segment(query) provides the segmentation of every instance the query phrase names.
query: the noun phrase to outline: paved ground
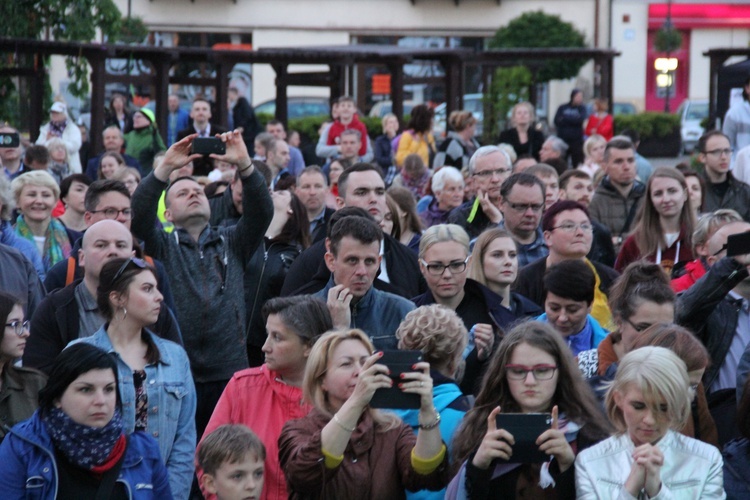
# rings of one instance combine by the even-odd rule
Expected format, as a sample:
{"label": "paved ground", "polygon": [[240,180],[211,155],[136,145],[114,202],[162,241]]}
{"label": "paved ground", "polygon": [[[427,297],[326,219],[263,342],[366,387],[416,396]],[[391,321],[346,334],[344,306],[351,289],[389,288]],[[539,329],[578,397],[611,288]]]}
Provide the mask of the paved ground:
{"label": "paved ground", "polygon": [[690,155],[682,155],[682,156],[669,158],[647,158],[655,168],[662,166],[671,166],[673,167],[682,162],[690,163]]}

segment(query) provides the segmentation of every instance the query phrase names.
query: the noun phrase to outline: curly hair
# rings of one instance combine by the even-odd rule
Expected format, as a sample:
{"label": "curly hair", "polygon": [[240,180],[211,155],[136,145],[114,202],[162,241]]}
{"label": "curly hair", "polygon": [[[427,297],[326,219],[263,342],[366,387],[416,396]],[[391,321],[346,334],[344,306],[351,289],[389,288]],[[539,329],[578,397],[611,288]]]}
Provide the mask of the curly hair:
{"label": "curly hair", "polygon": [[[453,310],[438,304],[433,304],[420,307],[408,313],[397,329],[396,336],[399,340],[398,349],[422,350],[424,360],[430,363],[431,367],[438,370],[453,367],[453,372],[461,366],[462,356],[468,340],[468,332],[462,320]],[[451,372],[448,376],[454,376]]]}

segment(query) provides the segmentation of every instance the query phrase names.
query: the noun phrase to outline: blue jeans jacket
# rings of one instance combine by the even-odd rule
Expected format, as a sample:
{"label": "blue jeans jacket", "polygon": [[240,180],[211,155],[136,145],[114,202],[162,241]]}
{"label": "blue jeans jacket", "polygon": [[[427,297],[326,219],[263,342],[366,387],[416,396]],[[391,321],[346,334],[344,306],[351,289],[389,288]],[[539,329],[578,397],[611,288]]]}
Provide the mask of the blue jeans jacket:
{"label": "blue jeans jacket", "polygon": [[[4,499],[24,499],[55,500],[58,495],[58,471],[53,449],[53,443],[37,410],[31,418],[13,427],[0,446],[0,496]],[[167,472],[160,456],[156,442],[149,436],[141,432],[137,432],[130,435],[122,467],[117,482],[122,483],[131,500],[153,500],[172,499]]]}
{"label": "blue jeans jacket", "polygon": [[[188,499],[194,470],[194,456],[196,445],[195,412],[196,408],[196,394],[187,354],[182,347],[173,342],[165,340],[145,330],[159,350],[161,361],[155,364],[147,364],[145,368],[148,400],[148,419],[146,433],[154,437],[158,442],[160,453],[169,473],[169,482],[175,499]],[[124,432],[133,433],[135,424],[135,391],[132,370],[116,352],[106,332],[106,324],[92,336],[74,341],[70,345],[79,342],[88,342],[114,355],[117,362],[119,388],[122,405]]]}

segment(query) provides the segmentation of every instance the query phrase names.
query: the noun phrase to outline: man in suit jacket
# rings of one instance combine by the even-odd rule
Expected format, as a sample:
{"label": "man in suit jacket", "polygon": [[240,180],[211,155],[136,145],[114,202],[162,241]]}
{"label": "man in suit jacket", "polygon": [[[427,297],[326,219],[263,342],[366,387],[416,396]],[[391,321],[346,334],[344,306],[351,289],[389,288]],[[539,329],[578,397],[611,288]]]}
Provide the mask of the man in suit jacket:
{"label": "man in suit jacket", "polygon": [[[178,132],[177,137],[178,141],[192,134],[198,134],[199,137],[213,137],[217,134],[226,133],[226,129],[210,122],[212,116],[210,103],[204,97],[198,97],[194,99],[191,109],[190,116],[192,120],[192,125]],[[209,157],[205,156],[193,161],[195,176],[207,176],[213,169],[213,162]]]}

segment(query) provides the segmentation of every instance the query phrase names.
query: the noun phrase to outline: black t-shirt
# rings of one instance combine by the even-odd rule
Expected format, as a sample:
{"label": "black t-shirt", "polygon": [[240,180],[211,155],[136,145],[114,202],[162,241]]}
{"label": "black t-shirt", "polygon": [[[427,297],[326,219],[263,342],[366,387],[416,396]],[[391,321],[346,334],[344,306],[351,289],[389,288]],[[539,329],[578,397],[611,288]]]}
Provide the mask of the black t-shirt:
{"label": "black t-shirt", "polygon": [[[72,464],[62,453],[55,449],[55,457],[58,468],[58,491],[57,500],[78,500],[86,498],[92,499],[96,497],[97,492],[101,482],[102,477]],[[127,500],[129,497],[126,491],[125,486],[122,482],[115,482],[112,492],[108,498],[111,500]]]}
{"label": "black t-shirt", "polygon": [[711,183],[710,185],[712,190],[715,192],[719,199],[723,199],[730,187],[729,179],[728,178],[724,181],[719,183]]}

